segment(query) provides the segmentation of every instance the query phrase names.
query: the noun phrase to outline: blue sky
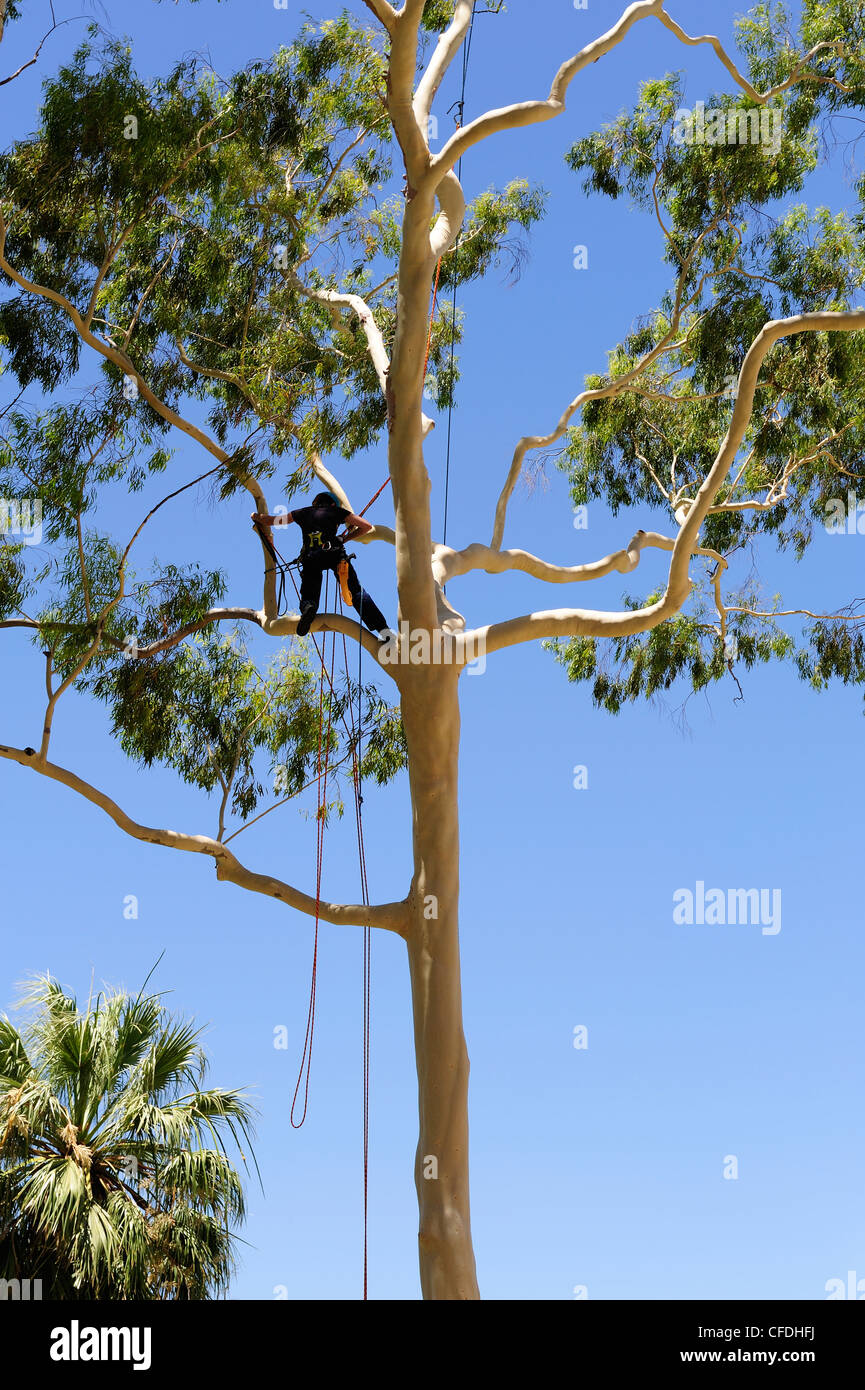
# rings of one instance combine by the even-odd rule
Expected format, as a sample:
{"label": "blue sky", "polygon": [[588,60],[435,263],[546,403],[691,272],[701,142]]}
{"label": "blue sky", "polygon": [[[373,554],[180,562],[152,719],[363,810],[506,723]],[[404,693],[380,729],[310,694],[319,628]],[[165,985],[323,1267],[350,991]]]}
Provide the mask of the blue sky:
{"label": "blue sky", "polygon": [[[490,657],[485,675],[463,681],[462,911],[465,1023],[471,1061],[472,1213],[481,1292],[486,1298],[569,1299],[585,1285],[590,1299],[815,1298],[852,1268],[865,1278],[861,860],[863,751],[862,693],[839,688],[818,696],[782,667],[743,676],[743,702],[730,682],[688,702],[685,727],[671,708],[631,707],[616,719],[595,710],[538,644]],[[323,927],[309,1120],[299,1132],[288,1121],[306,1017],[313,923],[274,902],[216,883],[211,862],[135,843],[73,794],[6,764],[2,766],[0,1008],[27,973],[47,970],[85,995],[92,979],[137,988],[163,950],[155,983],[204,1024],[215,1083],[249,1086],[261,1111],[256,1148],[265,1190],[249,1183],[250,1216],[233,1297],[352,1299],[361,1294],[361,941],[358,929]],[[546,430],[633,320],[656,304],[666,284],[657,229],[624,205],[586,199],[562,158],[570,144],[632,102],[640,80],[685,67],[691,102],[727,87],[709,49],[686,49],[650,20],[575,82],[562,119],[484,144],[462,166],[467,196],[520,176],[544,184],[552,199],[516,285],[501,271],[461,296],[467,319],[452,463],[448,540],[488,540],[496,497],[518,437]],[[370,1297],[418,1297],[413,1175],[417,1101],[405,947],[386,934],[373,940]],[[305,11],[325,19],[337,6],[288,3],[108,4],[91,11],[114,33],[131,35],[138,71],[155,76],[185,52],[206,52],[223,75],[291,40]],[[477,21],[466,114],[545,92],[559,63],[619,17],[621,1],[513,3],[505,17]],[[53,759],[86,774],[140,821],[212,834],[217,812],[166,772],[133,769],[109,739],[104,712],[70,696],[56,718]],[[154,520],[147,543],[160,556],[227,568],[231,603],[257,604],[259,555],[242,498],[214,510],[194,489]],[[549,487],[516,493],[506,541],[568,564],[600,557],[657,517],[590,510],[588,531],[574,531],[564,475],[549,469]],[[761,567],[769,595],[782,588],[789,606],[837,607],[858,595],[865,536],[819,536],[801,565],[764,551]],[[752,926],[676,926],[671,915],[674,890],[697,883],[781,888],[784,920],[776,936]],[[402,782],[364,800],[373,899],[402,896],[410,879],[410,815]],[[309,890],[314,882],[314,826],[290,806],[235,842],[247,862]],[[43,691],[41,661],[21,634],[4,633],[0,741],[36,744]],[[454,581],[449,595],[472,625],[551,605],[547,587],[516,574]],[[74,45],[83,26],[71,23],[48,40],[39,63],[4,91],[8,139],[34,128],[40,81]],[[357,898],[357,871],[348,819],[328,835],[324,882],[328,897]],[[362,578],[386,613],[395,615],[392,551],[375,545],[361,551]],[[657,554],[627,583],[605,580],[573,601],[617,607],[623,590],[645,593],[665,572]],[[357,506],[371,496],[388,470],[381,446],[341,472]],[[28,57],[46,24],[37,3],[3,43],[4,72]],[[853,207],[853,192],[839,164],[812,179],[810,202]],[[172,475],[183,482],[210,466],[195,446],[178,437]],[[442,515],[444,427],[427,447],[435,515]],[[706,25],[704,4],[670,0],[669,11],[694,32]],[[142,515],[142,497],[110,499],[108,518],[124,526]],[[711,27],[728,43],[738,5],[713,0]],[[455,93],[449,84],[437,103],[443,132]],[[574,245],[588,246],[588,270],[573,269]],[[588,766],[588,789],[573,788],[574,765]],[[139,898],[139,919],[124,920],[124,898]],[[289,1028],[289,1051],[272,1046],[279,1025]],[[726,1156],[737,1156],[739,1178],[723,1178]],[[588,1049],[573,1048],[576,1026],[588,1028]],[[390,521],[386,493],[371,518]]]}

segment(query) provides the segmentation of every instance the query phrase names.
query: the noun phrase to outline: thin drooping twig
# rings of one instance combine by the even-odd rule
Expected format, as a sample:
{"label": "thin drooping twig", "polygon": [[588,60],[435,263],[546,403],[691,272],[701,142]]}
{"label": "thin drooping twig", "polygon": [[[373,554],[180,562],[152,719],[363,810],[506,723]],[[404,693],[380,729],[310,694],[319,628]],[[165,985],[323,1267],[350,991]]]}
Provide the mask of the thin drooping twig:
{"label": "thin drooping twig", "polygon": [[[58,22],[54,14],[53,1],[52,0],[51,9],[53,23],[40,41],[33,56],[12,73],[0,80],[0,86],[6,85],[11,82],[27,69],[37,62],[44,44],[55,30],[67,24],[89,18],[84,15],[74,16]],[[0,25],[0,37],[2,37],[2,25]]]}

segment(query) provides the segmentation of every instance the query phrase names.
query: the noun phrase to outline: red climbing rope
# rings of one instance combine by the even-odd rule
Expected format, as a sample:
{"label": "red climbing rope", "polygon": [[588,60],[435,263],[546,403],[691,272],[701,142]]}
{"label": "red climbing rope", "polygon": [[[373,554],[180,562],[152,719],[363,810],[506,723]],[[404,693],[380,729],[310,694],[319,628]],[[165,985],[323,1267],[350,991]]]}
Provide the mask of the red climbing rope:
{"label": "red climbing rope", "polygon": [[391,480],[389,475],[378,490],[358,515],[361,519],[381,494]]}

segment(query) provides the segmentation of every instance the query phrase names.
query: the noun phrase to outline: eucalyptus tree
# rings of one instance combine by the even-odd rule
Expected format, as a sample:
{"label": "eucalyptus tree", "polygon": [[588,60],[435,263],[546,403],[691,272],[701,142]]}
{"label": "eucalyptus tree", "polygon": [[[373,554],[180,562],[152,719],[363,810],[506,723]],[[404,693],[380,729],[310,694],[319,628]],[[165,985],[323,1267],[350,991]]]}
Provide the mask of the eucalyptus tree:
{"label": "eucalyptus tree", "polygon": [[[389,930],[406,940],[414,1015],[421,1126],[416,1158],[421,1282],[425,1298],[478,1297],[469,1215],[467,1073],[460,988],[458,782],[460,676],[476,656],[538,639],[609,710],[683,679],[696,689],[760,661],[789,659],[813,685],[865,676],[859,609],[799,616],[761,600],[755,581],[733,582],[730,557],[759,543],[804,552],[840,479],[862,477],[862,220],[793,202],[817,163],[821,127],[865,97],[862,13],[852,0],[805,1],[797,35],[779,7],[759,6],[740,22],[735,56],[715,36],[686,33],[661,0],[639,0],[554,73],[548,96],[501,106],[464,122],[434,150],[429,137],[438,92],[465,45],[475,9],[470,0],[367,0],[368,25],[344,16],[307,28],[293,45],[223,82],[192,61],[146,86],[122,44],[88,45],[47,84],[38,130],[2,160],[0,266],[10,286],[0,314],[7,367],[22,388],[39,386],[54,399],[48,409],[9,407],[1,489],[43,499],[51,572],[35,573],[23,543],[3,548],[0,626],[28,631],[45,652],[48,699],[38,748],[0,747],[2,757],[77,791],[139,840],[213,857],[218,877],[333,923]],[[378,440],[386,441],[395,521],[361,540],[393,547],[401,639],[382,646],[341,613],[323,614],[312,628],[361,643],[393,706],[376,685],[334,691],[333,757],[351,764],[357,732],[337,751],[339,718],[358,695],[367,743],[363,770],[383,784],[408,769],[414,858],[403,899],[370,905],[333,903],[245,866],[227,842],[230,824],[259,815],[267,775],[279,772],[292,794],[315,775],[317,714],[312,669],[292,639],[298,617],[280,611],[274,565],[264,545],[261,606],[221,606],[232,577],[168,565],[133,570],[132,545],[95,529],[100,497],[111,482],[133,489],[169,467],[173,431],[199,444],[223,499],[244,489],[260,514],[273,478],[290,493],[315,477],[355,511],[341,463]],[[658,220],[670,288],[634,322],[554,423],[521,438],[502,467],[482,461],[496,500],[484,539],[456,550],[433,535],[423,444],[435,422],[424,413],[425,388],[439,411],[453,400],[460,326],[440,292],[483,276],[544,212],[544,194],[521,179],[467,201],[458,172],[482,143],[562,116],[583,70],[636,39],[646,23],[664,26],[674,55],[708,44],[730,89],[715,98],[712,121],[683,109],[680,77],[647,79],[630,110],[568,151],[588,195],[629,199]],[[219,800],[216,835],[142,826],[103,790],[49,757],[57,701],[72,687],[107,703],[121,748],[145,766],[159,761]],[[529,458],[559,446],[574,500],[661,512],[663,530],[640,529],[615,553],[573,566],[504,546],[509,500]],[[646,549],[670,554],[665,586],[612,610],[545,607],[492,624],[453,606],[461,575],[519,571],[544,584],[573,585],[636,570]],[[266,672],[225,632],[246,627],[275,641],[274,667]],[[92,360],[102,369],[83,395],[61,401]]]}
{"label": "eucalyptus tree", "polygon": [[0,1017],[0,1270],[4,1279],[40,1280],[42,1296],[54,1299],[148,1299],[199,1300],[215,1297],[229,1288],[238,1228],[246,1217],[242,1180],[228,1155],[225,1139],[235,1141],[245,1162],[253,1111],[241,1091],[203,1086],[207,1063],[195,1025],[170,1015],[159,995],[110,990],[89,999],[85,1007],[47,975],[29,982],[21,1001],[30,1014],[25,1026]]}

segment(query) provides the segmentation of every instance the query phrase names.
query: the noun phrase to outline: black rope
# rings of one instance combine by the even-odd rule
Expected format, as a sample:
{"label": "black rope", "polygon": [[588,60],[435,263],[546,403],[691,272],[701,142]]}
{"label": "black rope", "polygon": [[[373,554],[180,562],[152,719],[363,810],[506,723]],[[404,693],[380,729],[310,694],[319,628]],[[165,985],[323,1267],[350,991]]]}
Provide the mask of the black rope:
{"label": "black rope", "polygon": [[[254,521],[253,525],[274,563],[274,570],[279,576],[277,596],[277,617],[287,610],[286,597],[286,579],[289,572],[299,565],[299,557],[293,561],[287,562],[259,523]],[[264,573],[271,573],[271,569],[266,569]]]}

